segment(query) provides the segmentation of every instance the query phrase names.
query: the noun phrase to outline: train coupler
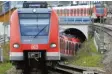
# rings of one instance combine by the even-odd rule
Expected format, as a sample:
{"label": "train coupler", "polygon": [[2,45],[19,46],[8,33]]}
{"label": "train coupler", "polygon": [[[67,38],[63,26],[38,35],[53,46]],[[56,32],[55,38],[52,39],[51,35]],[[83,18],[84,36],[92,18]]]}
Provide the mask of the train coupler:
{"label": "train coupler", "polygon": [[26,61],[35,59],[39,61],[43,61],[46,60],[46,51],[44,50],[25,50],[24,53],[24,60]]}

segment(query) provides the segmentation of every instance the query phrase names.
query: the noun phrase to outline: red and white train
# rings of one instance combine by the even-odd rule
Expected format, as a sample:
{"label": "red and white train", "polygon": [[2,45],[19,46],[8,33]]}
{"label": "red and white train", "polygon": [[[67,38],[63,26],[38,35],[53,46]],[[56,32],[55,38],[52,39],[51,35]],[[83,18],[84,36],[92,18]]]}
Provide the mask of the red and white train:
{"label": "red and white train", "polygon": [[[37,3],[36,6],[38,5],[38,6],[42,8],[34,8],[31,3],[31,8],[23,8],[15,10],[12,14],[10,22],[10,60],[14,63],[17,68],[21,68],[24,72],[22,73],[26,74],[30,74],[31,70],[31,69],[36,68],[43,69],[44,71],[45,67],[46,61],[56,61],[60,60],[59,36],[58,27],[59,26],[58,22],[58,18],[54,10],[46,8],[43,8],[45,7],[45,3],[43,7],[43,2],[42,1],[41,6],[39,6],[40,4],[41,3]],[[45,74],[45,70],[44,73],[42,74]],[[25,4],[24,7],[26,7]]]}
{"label": "red and white train", "polygon": [[[47,6],[42,4],[44,3],[43,2],[38,4],[36,4],[36,8],[34,7],[35,5],[31,6],[31,8],[29,8],[26,6],[30,6],[28,5],[24,5],[24,7],[27,7],[27,8],[16,9],[12,14],[10,21],[10,59],[16,67],[18,70],[18,68],[23,70],[23,74],[30,74],[31,70],[35,68],[36,69],[42,69],[43,74],[47,74],[46,71],[46,63],[52,63],[57,62],[61,60],[61,54],[63,54],[67,56],[73,56],[76,48],[75,45],[79,43],[78,41],[74,41],[74,43],[71,42],[73,41],[65,40],[65,38],[60,38],[59,35],[59,28],[58,17],[54,10],[53,9],[45,8],[43,8]],[[37,6],[41,7],[42,8],[37,8]]]}
{"label": "red and white train", "polygon": [[107,10],[105,6],[101,4],[97,4],[93,5],[94,4],[90,5],[84,5],[70,6],[56,7],[54,7],[54,10],[57,12],[58,16],[74,16],[75,17],[82,16],[80,17],[85,16],[91,16],[94,20],[98,20],[101,18],[99,17],[106,19],[107,14]]}

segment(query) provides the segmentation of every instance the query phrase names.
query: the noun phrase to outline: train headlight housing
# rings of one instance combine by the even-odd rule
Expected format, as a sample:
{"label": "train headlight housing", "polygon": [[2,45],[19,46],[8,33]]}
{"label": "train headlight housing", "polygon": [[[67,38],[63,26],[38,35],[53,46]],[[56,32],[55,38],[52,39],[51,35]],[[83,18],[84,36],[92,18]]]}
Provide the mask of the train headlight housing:
{"label": "train headlight housing", "polygon": [[19,48],[20,46],[20,45],[16,43],[12,46],[15,48]]}
{"label": "train headlight housing", "polygon": [[55,48],[56,46],[56,44],[55,43],[51,43],[50,46],[51,48]]}

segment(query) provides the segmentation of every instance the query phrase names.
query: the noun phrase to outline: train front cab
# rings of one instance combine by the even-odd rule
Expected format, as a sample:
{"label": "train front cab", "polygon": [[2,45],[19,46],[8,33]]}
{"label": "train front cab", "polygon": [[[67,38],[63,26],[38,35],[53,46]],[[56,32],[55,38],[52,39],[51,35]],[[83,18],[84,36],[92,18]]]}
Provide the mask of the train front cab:
{"label": "train front cab", "polygon": [[106,18],[107,14],[107,10],[105,6],[101,4],[96,4],[93,8],[93,12],[94,16],[93,14],[94,18],[95,19],[99,21],[100,21],[100,18],[103,18],[105,21],[107,17]]}
{"label": "train front cab", "polygon": [[10,60],[18,67],[29,67],[25,65],[31,64],[28,66],[34,67],[32,66],[37,67],[37,65],[35,65],[35,62],[32,62],[35,60],[37,64],[39,59],[40,61],[41,59],[41,63],[45,63],[45,61],[56,61],[60,60],[59,40],[58,23],[58,18],[54,10],[46,8],[22,8],[24,9],[19,9],[14,11],[12,14],[10,22]]}

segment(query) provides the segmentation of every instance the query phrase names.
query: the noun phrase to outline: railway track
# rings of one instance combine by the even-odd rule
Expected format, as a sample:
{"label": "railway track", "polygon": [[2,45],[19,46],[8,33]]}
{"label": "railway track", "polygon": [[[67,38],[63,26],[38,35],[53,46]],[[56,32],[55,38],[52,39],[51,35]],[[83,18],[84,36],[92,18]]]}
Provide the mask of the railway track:
{"label": "railway track", "polygon": [[[91,68],[92,69],[85,67],[86,68],[77,67],[79,66],[76,67],[72,65],[68,65],[61,63],[59,63],[59,64],[53,67],[54,66],[47,66],[48,71],[49,72],[45,74],[84,74],[84,72],[87,72],[85,74],[103,74],[103,72],[99,70],[98,71],[95,67],[95,69]],[[23,70],[17,70],[14,68],[13,68],[8,72],[5,74],[23,74],[22,71]],[[40,70],[35,70],[37,71],[33,71],[29,74],[42,74]]]}
{"label": "railway track", "polygon": [[[98,29],[100,29],[109,35],[110,36],[112,37],[112,26],[107,24],[104,24],[104,28],[100,23],[94,23],[94,27]],[[101,28],[102,28],[103,29],[101,29]]]}
{"label": "railway track", "polygon": [[[56,72],[60,74],[84,74],[84,72],[87,72],[93,74],[99,74],[99,72],[98,71],[94,71],[89,69],[79,68],[81,67],[75,67],[68,65],[66,65],[62,63],[60,65],[60,63],[55,67],[53,67],[49,66],[49,71]],[[53,74],[54,74],[54,73],[53,72]]]}
{"label": "railway track", "polygon": [[105,27],[101,26],[101,24],[95,23],[94,26],[95,24],[95,28],[103,27],[103,28],[105,29],[101,31],[104,31],[106,34],[104,38],[104,40],[107,46],[107,50],[106,48],[107,52],[104,54],[104,58],[102,62],[104,64],[105,70],[105,74],[111,74],[112,72],[112,64],[111,66],[112,59],[112,55],[111,57],[112,53],[112,25],[108,24],[104,24],[104,26]]}

